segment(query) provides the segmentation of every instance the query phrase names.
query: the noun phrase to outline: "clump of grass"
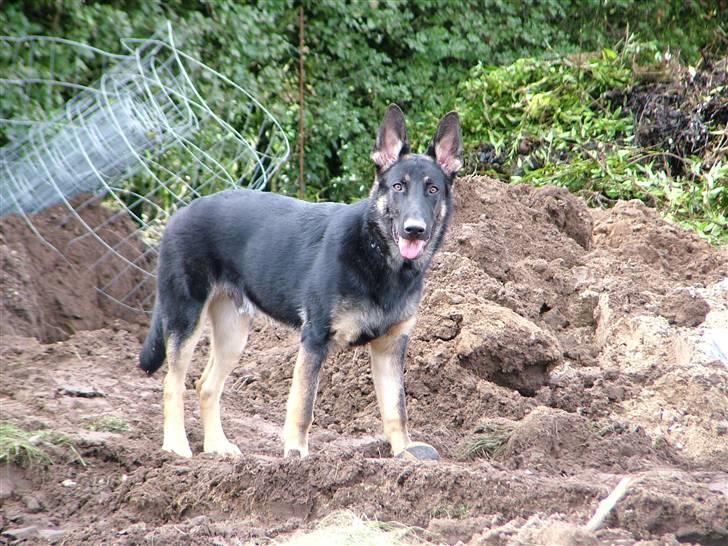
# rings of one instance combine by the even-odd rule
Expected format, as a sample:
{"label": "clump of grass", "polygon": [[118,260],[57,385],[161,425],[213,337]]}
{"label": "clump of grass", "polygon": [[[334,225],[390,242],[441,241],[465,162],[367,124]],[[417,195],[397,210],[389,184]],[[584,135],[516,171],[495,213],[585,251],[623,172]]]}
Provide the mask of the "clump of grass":
{"label": "clump of grass", "polygon": [[27,431],[7,422],[0,422],[0,464],[14,464],[27,468],[38,466],[45,468],[54,463],[47,451],[55,446],[63,447],[70,452],[70,460],[86,467],[86,462],[73,444],[72,440],[65,434],[53,430],[33,431]]}
{"label": "clump of grass", "polygon": [[470,515],[470,508],[467,504],[461,503],[461,504],[441,506],[432,510],[431,514],[433,518],[444,518],[460,520],[468,518]]}
{"label": "clump of grass", "polygon": [[394,522],[382,522],[375,520],[364,519],[349,511],[336,511],[323,519],[314,531],[297,535],[285,541],[274,543],[284,546],[342,546],[355,545],[378,546],[430,546],[439,543],[431,541],[426,538],[429,534],[423,529]]}
{"label": "clump of grass", "polygon": [[469,459],[482,458],[495,459],[499,457],[504,453],[506,445],[514,430],[514,425],[510,423],[501,421],[488,421],[476,429],[476,434],[465,442],[459,450],[461,459]]}
{"label": "clump of grass", "polygon": [[131,432],[132,428],[125,420],[119,417],[111,415],[106,415],[90,423],[86,427],[88,430],[105,432],[120,433]]}
{"label": "clump of grass", "polygon": [[24,430],[6,422],[0,423],[0,463],[9,464],[16,464],[23,467],[28,467],[39,465],[44,467],[52,464],[51,460],[47,453],[39,447],[42,441],[42,435]]}

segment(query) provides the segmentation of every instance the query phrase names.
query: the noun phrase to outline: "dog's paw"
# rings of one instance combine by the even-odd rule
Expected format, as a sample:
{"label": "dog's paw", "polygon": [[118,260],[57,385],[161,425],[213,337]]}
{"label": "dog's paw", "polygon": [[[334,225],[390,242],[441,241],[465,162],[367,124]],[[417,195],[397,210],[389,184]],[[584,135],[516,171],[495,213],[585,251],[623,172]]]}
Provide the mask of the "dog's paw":
{"label": "dog's paw", "polygon": [[164,451],[169,452],[182,457],[187,458],[192,458],[192,452],[189,445],[173,445],[163,444],[162,449]]}
{"label": "dog's paw", "polygon": [[241,455],[241,451],[236,445],[226,439],[224,442],[219,442],[215,444],[211,445],[204,445],[204,453],[219,455],[224,457],[227,456],[237,456]]}
{"label": "dog's paw", "polygon": [[284,458],[304,458],[308,456],[308,451],[307,449],[292,447],[293,448],[288,448],[284,450]]}
{"label": "dog's paw", "polygon": [[436,461],[440,459],[440,457],[436,449],[428,444],[421,442],[412,442],[403,450],[394,456],[397,458],[413,461],[422,460],[432,460]]}

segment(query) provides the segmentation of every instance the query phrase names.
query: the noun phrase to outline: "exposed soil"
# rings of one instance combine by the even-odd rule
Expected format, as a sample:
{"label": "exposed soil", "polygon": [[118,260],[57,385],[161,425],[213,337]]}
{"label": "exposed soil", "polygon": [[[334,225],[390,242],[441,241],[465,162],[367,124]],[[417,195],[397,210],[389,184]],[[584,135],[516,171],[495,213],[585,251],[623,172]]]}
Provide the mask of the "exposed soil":
{"label": "exposed soil", "polygon": [[[435,446],[444,458],[440,463],[412,463],[390,458],[384,443],[365,350],[342,351],[326,363],[319,391],[309,459],[283,460],[279,435],[297,347],[296,332],[258,318],[247,351],[223,394],[223,426],[243,454],[232,460],[204,455],[194,381],[206,360],[208,343],[201,342],[188,383],[187,422],[194,458],[186,460],[161,452],[162,374],[148,378],[135,366],[146,318],[120,314],[97,297],[97,270],[78,267],[97,260],[93,245],[77,245],[78,259],[67,271],[16,217],[0,224],[3,277],[0,405],[3,419],[31,431],[52,430],[66,435],[71,444],[37,439],[55,463],[47,467],[6,466],[0,473],[0,529],[6,542],[86,544],[255,544],[310,528],[333,510],[347,509],[366,516],[426,528],[447,543],[461,541],[474,545],[529,544],[728,544],[728,253],[665,221],[639,201],[621,202],[610,210],[591,210],[563,189],[507,185],[481,176],[457,180],[457,219],[431,271],[408,357],[406,383],[412,436]],[[598,532],[583,529],[599,503],[625,475],[635,479]],[[79,235],[56,230],[56,247]],[[111,227],[120,236],[134,229],[120,220]]]}
{"label": "exposed soil", "polygon": [[[78,331],[97,329],[110,324],[116,317],[137,323],[141,315],[137,310],[153,286],[145,273],[124,263],[120,255],[136,258],[144,254],[144,244],[133,236],[136,228],[126,214],[103,207],[99,199],[84,194],[73,200],[70,207],[60,204],[27,218],[13,214],[0,220],[0,262],[4,274],[0,278],[0,314],[3,324],[3,334],[34,336],[45,342],[61,340]],[[114,299],[131,294],[126,307],[118,304]],[[143,258],[136,264],[141,268],[147,264]],[[139,285],[143,288],[135,294],[134,288]]]}

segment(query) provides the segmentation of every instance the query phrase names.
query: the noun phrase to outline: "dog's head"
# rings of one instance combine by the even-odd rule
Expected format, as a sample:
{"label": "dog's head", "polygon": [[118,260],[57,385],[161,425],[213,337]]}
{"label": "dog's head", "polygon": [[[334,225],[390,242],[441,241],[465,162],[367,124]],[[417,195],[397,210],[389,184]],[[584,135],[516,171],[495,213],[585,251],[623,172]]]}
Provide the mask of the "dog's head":
{"label": "dog's head", "polygon": [[410,154],[403,112],[395,105],[390,105],[385,114],[371,156],[377,168],[376,178],[370,197],[376,212],[376,221],[388,242],[391,254],[405,261],[416,262],[427,262],[441,242],[451,214],[451,188],[454,177],[462,165],[462,137],[457,113],[451,111],[440,122],[426,154]]}

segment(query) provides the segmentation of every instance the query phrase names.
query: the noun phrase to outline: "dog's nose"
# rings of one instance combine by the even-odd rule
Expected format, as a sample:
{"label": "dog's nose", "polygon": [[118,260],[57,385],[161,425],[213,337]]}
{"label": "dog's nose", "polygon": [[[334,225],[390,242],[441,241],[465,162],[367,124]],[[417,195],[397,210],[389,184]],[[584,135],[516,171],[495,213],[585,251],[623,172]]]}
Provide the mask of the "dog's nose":
{"label": "dog's nose", "polygon": [[425,233],[426,228],[426,224],[422,220],[416,219],[407,219],[404,224],[404,230],[408,235],[413,236],[420,236]]}

